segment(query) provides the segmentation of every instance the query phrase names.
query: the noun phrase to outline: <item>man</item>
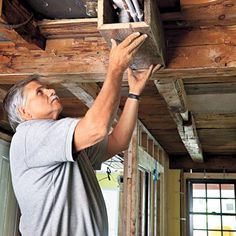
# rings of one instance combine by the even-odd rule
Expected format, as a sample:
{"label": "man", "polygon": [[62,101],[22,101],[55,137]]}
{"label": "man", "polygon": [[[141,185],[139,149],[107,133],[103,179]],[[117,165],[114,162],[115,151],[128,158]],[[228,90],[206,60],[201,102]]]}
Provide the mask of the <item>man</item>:
{"label": "man", "polygon": [[108,136],[109,131],[119,104],[122,76],[140,46],[147,36],[139,33],[133,33],[118,45],[113,39],[110,55],[107,76],[103,86],[93,105],[82,119],[76,119],[68,118],[57,120],[62,108],[60,101],[54,90],[46,87],[39,78],[34,76],[13,86],[4,100],[4,107],[8,115],[9,121],[12,127],[16,132],[12,140],[10,151],[10,159],[13,187],[21,210],[20,229],[23,236],[75,236],[108,236],[108,224],[105,204],[93,169],[99,168],[102,162],[127,148],[130,141],[137,117],[138,105],[138,98],[153,71],[153,66],[141,73],[136,73],[128,69],[129,96],[117,125]]}

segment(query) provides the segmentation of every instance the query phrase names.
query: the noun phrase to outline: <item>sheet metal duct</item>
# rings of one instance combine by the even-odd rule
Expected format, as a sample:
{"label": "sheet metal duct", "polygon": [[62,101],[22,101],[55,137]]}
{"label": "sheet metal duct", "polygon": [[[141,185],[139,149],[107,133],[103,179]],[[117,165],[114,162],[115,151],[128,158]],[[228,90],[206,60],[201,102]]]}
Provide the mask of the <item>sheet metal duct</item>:
{"label": "sheet metal duct", "polygon": [[97,17],[97,1],[95,0],[26,0],[26,1],[35,12],[40,14],[40,15],[45,18],[56,19],[54,18],[58,19],[67,18],[65,19],[74,18],[84,18]]}

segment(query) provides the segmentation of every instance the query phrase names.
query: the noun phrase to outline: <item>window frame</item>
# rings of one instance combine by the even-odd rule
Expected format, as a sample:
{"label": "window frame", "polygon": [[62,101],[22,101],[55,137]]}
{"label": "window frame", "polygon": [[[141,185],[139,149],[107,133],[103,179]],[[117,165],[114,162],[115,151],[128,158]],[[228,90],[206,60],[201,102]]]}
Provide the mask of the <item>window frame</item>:
{"label": "window frame", "polygon": [[[222,216],[227,215],[236,217],[236,179],[220,179],[216,178],[212,179],[190,178],[187,178],[189,179],[186,179],[186,185],[187,189],[186,194],[187,196],[186,201],[187,231],[190,236],[193,236],[193,227],[192,216],[193,216],[195,212],[193,210],[193,201],[194,197],[192,195],[192,188],[193,184],[205,184],[205,188],[207,192],[207,189],[206,184],[219,184],[220,190],[220,196],[218,197],[208,197],[206,192],[206,197],[199,197],[199,199],[206,199],[206,203],[208,199],[219,199],[220,201],[220,212],[218,213],[208,213],[207,210],[207,205],[206,208],[206,212],[198,213],[196,214],[202,215],[202,214],[207,216],[210,215],[220,215],[221,217],[221,229],[219,230],[214,230],[216,231],[220,231],[222,236],[223,236],[223,232],[232,232],[236,234],[236,229],[234,230],[224,230],[223,227],[222,220]],[[234,185],[234,189],[235,213],[222,213],[222,199],[234,199],[232,198],[225,198],[221,196],[221,184],[232,184]],[[209,230],[208,225],[207,224],[206,229],[207,230],[202,230],[207,232],[207,236],[209,236],[209,231],[215,231],[213,230]]]}

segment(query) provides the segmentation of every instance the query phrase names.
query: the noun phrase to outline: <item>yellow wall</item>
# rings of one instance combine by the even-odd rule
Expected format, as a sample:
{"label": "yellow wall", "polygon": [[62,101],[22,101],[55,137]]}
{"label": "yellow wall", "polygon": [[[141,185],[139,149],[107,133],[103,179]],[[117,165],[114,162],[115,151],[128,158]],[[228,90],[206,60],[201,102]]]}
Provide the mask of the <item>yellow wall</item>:
{"label": "yellow wall", "polygon": [[180,170],[167,170],[167,201],[166,205],[167,209],[167,236],[180,236]]}

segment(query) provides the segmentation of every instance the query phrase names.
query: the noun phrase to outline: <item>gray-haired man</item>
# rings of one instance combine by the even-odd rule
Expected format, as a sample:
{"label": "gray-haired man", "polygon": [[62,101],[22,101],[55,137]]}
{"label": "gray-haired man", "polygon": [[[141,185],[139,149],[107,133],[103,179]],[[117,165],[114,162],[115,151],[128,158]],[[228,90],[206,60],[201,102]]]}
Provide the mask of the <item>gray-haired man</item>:
{"label": "gray-haired man", "polygon": [[12,140],[10,151],[10,163],[14,190],[21,210],[20,230],[23,236],[52,236],[56,235],[67,236],[79,235],[84,236],[103,236],[108,235],[108,226],[106,209],[102,195],[93,169],[99,168],[102,162],[128,147],[137,117],[138,105],[138,97],[141,93],[146,82],[153,72],[153,66],[141,73],[135,73],[129,68],[128,77],[130,95],[126,102],[122,115],[112,133],[108,135],[109,130],[119,103],[122,76],[139,47],[147,37],[134,32],[118,45],[112,39],[112,48],[110,54],[107,77],[102,88],[93,105],[82,119],[76,119],[68,118],[57,120],[62,108],[60,101],[54,90],[46,87],[39,78],[34,76],[13,86],[4,100],[4,107],[8,115],[9,121],[12,127],[16,132]]}

